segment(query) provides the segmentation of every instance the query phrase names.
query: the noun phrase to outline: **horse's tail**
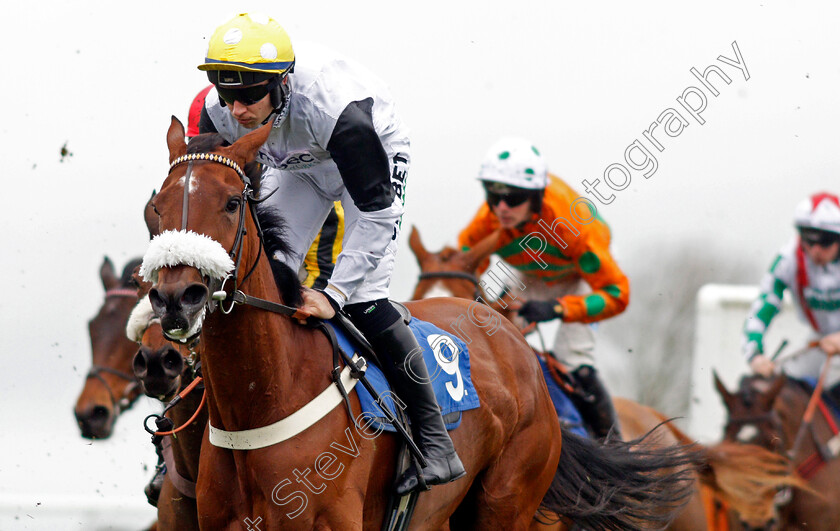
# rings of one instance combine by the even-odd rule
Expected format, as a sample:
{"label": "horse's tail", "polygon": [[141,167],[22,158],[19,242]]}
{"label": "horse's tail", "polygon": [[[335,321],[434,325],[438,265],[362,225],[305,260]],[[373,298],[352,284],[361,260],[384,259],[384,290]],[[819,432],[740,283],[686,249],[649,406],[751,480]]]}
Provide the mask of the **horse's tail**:
{"label": "horse's tail", "polygon": [[693,491],[696,468],[702,463],[697,447],[689,445],[661,445],[655,440],[658,427],[638,439],[627,442],[612,440],[602,443],[576,435],[563,428],[560,462],[551,486],[542,503],[542,508],[558,514],[586,529],[617,530],[635,530],[664,527],[688,500]]}
{"label": "horse's tail", "polygon": [[802,479],[792,472],[789,460],[783,456],[759,446],[725,441],[703,449],[705,465],[700,470],[700,481],[713,489],[715,495],[724,501],[744,519],[764,519],[773,509],[774,497],[778,489],[786,486],[811,490]]}

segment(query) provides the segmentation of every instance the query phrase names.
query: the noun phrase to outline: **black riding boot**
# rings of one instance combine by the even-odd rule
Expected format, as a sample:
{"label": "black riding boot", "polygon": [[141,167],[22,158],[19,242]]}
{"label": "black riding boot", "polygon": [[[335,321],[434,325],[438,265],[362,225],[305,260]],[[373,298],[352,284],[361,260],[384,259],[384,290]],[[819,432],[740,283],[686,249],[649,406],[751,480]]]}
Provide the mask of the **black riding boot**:
{"label": "black riding boot", "polygon": [[[445,427],[422,354],[422,350],[409,327],[401,319],[370,339],[375,352],[383,358],[384,370],[397,395],[405,402],[415,442],[429,464],[421,472],[427,485],[443,484],[463,477],[466,473]],[[415,466],[413,463],[397,483],[397,493],[402,495],[417,488],[419,484]],[[410,355],[413,351],[418,354]]]}
{"label": "black riding boot", "polygon": [[619,423],[611,398],[599,376],[597,370],[593,367],[586,364],[571,372],[580,386],[583,396],[574,397],[573,401],[578,408],[585,421],[591,428],[596,438],[602,439],[611,433],[614,438],[621,439]]}

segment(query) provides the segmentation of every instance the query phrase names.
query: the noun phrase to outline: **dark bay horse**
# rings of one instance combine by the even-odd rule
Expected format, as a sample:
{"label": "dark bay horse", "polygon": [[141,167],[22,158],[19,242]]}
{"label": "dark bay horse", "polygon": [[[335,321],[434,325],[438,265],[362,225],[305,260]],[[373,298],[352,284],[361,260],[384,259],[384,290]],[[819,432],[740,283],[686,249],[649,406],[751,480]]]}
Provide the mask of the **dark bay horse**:
{"label": "dark bay horse", "polygon": [[[158,530],[199,530],[195,486],[198,475],[200,450],[207,424],[208,414],[203,406],[203,396],[201,390],[192,390],[167,412],[167,417],[171,419],[177,432],[173,435],[166,435],[164,441],[164,452],[167,456],[167,470],[157,504],[158,514]],[[158,319],[154,316],[146,294],[151,285],[141,283],[140,292],[141,300],[131,315],[126,330],[129,337],[139,343],[139,350],[132,356],[135,373],[148,396],[166,401],[172,398],[176,392],[182,392],[193,381],[197,350],[169,341],[164,335]]]}
{"label": "dark bay horse", "polygon": [[[656,444],[667,447],[693,444],[700,449],[702,467],[692,471],[692,493],[688,502],[668,526],[672,531],[714,531],[728,525],[730,529],[739,529],[742,524],[749,529],[767,529],[776,518],[774,498],[777,491],[786,486],[802,484],[790,473],[787,459],[755,445],[730,442],[723,442],[709,447],[700,445],[681,431],[663,414],[651,408],[623,398],[614,398],[613,402],[622,428],[622,435],[627,442],[642,437],[659,428],[654,438]],[[479,266],[495,249],[495,235],[491,235],[468,251],[461,251],[447,247],[438,252],[430,252],[424,247],[419,231],[413,227],[408,241],[421,269],[413,297],[448,296],[471,298],[482,297],[482,301],[495,306],[509,319],[513,317],[512,305],[503,308],[497,300],[485,301],[477,271]],[[725,514],[717,515],[709,510],[715,506],[725,508]]]}
{"label": "dark bay horse", "polygon": [[[757,444],[791,458],[793,466],[807,482],[808,489],[796,489],[781,510],[784,529],[831,530],[840,529],[840,461],[826,446],[828,441],[837,435],[837,423],[830,407],[823,402],[818,408],[799,446],[791,453],[812,393],[801,382],[779,375],[770,379],[758,376],[743,376],[736,392],[729,392],[715,373],[715,386],[722,398],[728,413],[724,434],[725,439],[746,441]],[[828,451],[824,461],[818,444]]]}
{"label": "dark bay horse", "polygon": [[[397,437],[356,428],[346,409],[331,404],[313,425],[280,437],[267,437],[266,432],[320,395],[331,390],[332,349],[326,336],[314,328],[300,325],[287,314],[303,317],[296,309],[302,288],[290,268],[283,283],[277,284],[262,245],[251,206],[259,187],[258,174],[250,175],[242,170],[266,140],[272,126],[264,126],[225,148],[218,137],[207,137],[203,155],[186,156],[183,126],[174,117],[167,136],[172,170],[153,201],[162,234],[153,241],[144,259],[143,274],[155,283],[148,296],[168,338],[188,342],[200,334],[211,436],[202,445],[197,489],[199,522],[206,529],[240,529],[260,521],[265,528],[380,529],[394,476]],[[628,445],[605,448],[564,433],[562,455],[560,427],[538,365],[517,329],[506,321],[490,336],[477,327],[469,329],[471,372],[482,406],[467,412],[452,438],[468,471],[467,478],[421,493],[412,523],[415,529],[526,529],[540,505],[595,529],[637,529],[668,520],[689,490],[683,474],[666,471],[695,459],[681,448],[660,450]],[[409,303],[413,315],[444,328],[470,310],[468,300],[446,299]],[[247,303],[258,299],[291,306],[277,314]],[[226,292],[213,312],[210,290]],[[358,396],[349,394],[352,411],[359,411]],[[192,141],[189,148],[200,150],[203,143]]]}
{"label": "dark bay horse", "polygon": [[139,258],[130,261],[125,267],[120,277],[116,276],[113,264],[109,258],[105,257],[99,273],[105,292],[104,301],[97,314],[88,324],[92,353],[92,364],[74,408],[74,414],[83,437],[93,439],[105,439],[111,435],[115,421],[121,412],[130,407],[141,393],[137,381],[132,372],[131,359],[137,348],[136,344],[125,337],[125,325],[129,315],[137,302],[137,287],[131,280],[132,271],[142,262]]}

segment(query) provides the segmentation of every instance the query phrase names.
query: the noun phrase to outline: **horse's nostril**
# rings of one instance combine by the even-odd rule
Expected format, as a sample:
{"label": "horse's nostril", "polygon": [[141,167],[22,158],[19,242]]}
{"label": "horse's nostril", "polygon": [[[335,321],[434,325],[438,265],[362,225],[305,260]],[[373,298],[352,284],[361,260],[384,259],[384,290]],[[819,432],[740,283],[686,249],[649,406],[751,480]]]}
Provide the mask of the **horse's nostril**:
{"label": "horse's nostril", "polygon": [[198,306],[204,304],[207,297],[207,293],[208,291],[206,287],[200,284],[195,284],[185,289],[181,297],[181,302],[185,307],[192,306]]}
{"label": "horse's nostril", "polygon": [[95,406],[92,410],[90,418],[91,421],[106,421],[110,413],[106,407],[102,406]]}
{"label": "horse's nostril", "polygon": [[158,291],[159,290],[153,288],[148,292],[149,301],[151,305],[153,310],[158,317],[162,316],[166,311],[167,305],[165,300]]}
{"label": "horse's nostril", "polygon": [[164,368],[175,373],[180,374],[183,367],[183,358],[180,353],[174,350],[175,349],[170,349],[164,356],[162,361]]}
{"label": "horse's nostril", "polygon": [[135,376],[142,379],[145,375],[147,371],[147,361],[145,356],[142,350],[138,351],[133,360],[132,366]]}

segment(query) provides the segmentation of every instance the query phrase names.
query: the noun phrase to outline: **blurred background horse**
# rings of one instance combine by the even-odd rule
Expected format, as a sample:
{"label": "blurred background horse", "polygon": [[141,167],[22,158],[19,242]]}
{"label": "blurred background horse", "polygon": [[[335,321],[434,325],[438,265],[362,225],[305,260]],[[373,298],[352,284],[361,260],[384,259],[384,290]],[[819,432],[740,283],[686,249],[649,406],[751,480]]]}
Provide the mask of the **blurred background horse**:
{"label": "blurred background horse", "polygon": [[132,259],[124,268],[121,276],[116,276],[113,264],[106,255],[99,271],[105,293],[103,303],[97,314],[88,324],[92,353],[92,363],[74,409],[74,414],[82,436],[91,439],[105,439],[111,435],[115,421],[121,412],[129,408],[141,393],[140,388],[132,370],[131,359],[137,349],[137,345],[125,336],[125,326],[129,315],[137,302],[137,287],[132,280],[132,273],[141,262],[140,258]]}
{"label": "blurred background horse", "polygon": [[[696,470],[691,470],[693,487],[690,499],[667,529],[675,531],[722,531],[726,529],[771,529],[778,520],[774,500],[778,490],[791,485],[802,486],[797,478],[790,473],[787,458],[754,445],[723,442],[709,447],[700,445],[681,431],[663,414],[651,408],[623,398],[614,398],[614,403],[621,426],[622,437],[628,441],[641,437],[662,426],[653,436],[656,443],[662,446],[693,445],[701,450],[703,466]],[[513,321],[515,313],[510,305],[504,306],[496,300],[485,300],[477,268],[496,248],[493,234],[466,252],[447,247],[437,252],[429,252],[423,244],[419,231],[413,226],[408,242],[421,270],[413,297],[419,299],[427,297],[450,296],[477,300],[488,303]],[[545,354],[536,352],[537,357]]]}
{"label": "blurred background horse", "polygon": [[723,436],[726,440],[756,443],[783,456],[789,456],[796,471],[807,483],[808,489],[798,489],[788,492],[781,509],[784,529],[801,529],[827,531],[840,529],[840,462],[837,458],[840,442],[837,406],[829,399],[817,396],[815,414],[806,420],[806,411],[814,389],[810,384],[780,374],[770,379],[754,375],[743,376],[736,392],[729,392],[715,373],[715,385],[726,407],[727,418]]}

